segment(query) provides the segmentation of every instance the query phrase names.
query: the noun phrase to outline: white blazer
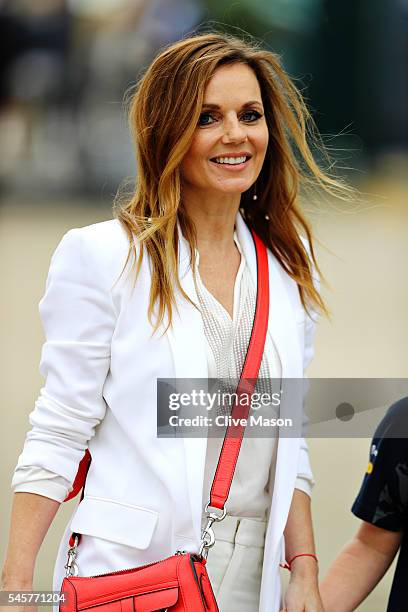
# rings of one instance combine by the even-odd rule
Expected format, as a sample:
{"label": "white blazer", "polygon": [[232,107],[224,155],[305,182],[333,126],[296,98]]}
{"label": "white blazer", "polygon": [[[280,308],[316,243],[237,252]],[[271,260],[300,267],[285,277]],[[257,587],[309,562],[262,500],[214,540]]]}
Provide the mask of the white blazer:
{"label": "white blazer", "polygon": [[[71,530],[124,546],[118,550],[131,551],[133,566],[158,560],[173,554],[178,549],[197,551],[200,539],[206,439],[156,438],[156,378],[208,378],[204,332],[200,312],[179,295],[172,330],[165,334],[157,333],[152,337],[147,313],[151,276],[148,258],[144,257],[139,279],[132,291],[133,277],[125,273],[117,283],[128,251],[128,239],[118,220],[112,220],[69,231],[64,237],[52,257],[45,294],[39,305],[46,336],[39,368],[46,381],[29,419],[32,425],[18,464],[40,466],[73,481],[85,448],[89,447],[92,457],[83,501],[78,505],[61,541],[56,567],[54,588],[59,588],[66,556],[68,534]],[[279,564],[282,559],[283,534],[297,475],[312,479],[306,443],[300,438],[281,437],[279,442],[271,508],[266,534],[260,605],[260,612],[278,611],[280,601]],[[314,320],[307,317],[300,301],[296,284],[286,273],[269,251],[270,303],[269,328],[280,358],[283,378],[301,378],[313,354],[312,343]],[[238,238],[252,274],[256,281],[256,257],[252,237],[239,212],[235,221]],[[197,303],[187,246],[180,240],[179,272],[184,290]],[[119,565],[111,570],[128,567],[128,559],[122,558]]]}

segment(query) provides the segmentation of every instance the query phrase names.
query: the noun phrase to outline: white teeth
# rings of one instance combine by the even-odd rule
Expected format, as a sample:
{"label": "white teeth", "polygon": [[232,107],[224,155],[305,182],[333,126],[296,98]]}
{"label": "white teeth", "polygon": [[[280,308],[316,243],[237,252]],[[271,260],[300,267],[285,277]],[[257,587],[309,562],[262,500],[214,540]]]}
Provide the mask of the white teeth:
{"label": "white teeth", "polygon": [[230,157],[221,157],[215,158],[215,162],[222,164],[229,164],[233,165],[238,164],[245,162],[248,158],[246,156],[243,156],[239,157],[234,157],[236,158]]}

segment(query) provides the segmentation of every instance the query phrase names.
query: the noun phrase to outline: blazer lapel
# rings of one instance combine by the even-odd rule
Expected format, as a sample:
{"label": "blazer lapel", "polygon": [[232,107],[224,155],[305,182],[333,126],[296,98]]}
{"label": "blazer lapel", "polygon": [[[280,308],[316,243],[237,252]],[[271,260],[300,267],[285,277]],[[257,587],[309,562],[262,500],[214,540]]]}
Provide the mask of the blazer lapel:
{"label": "blazer lapel", "polygon": [[[287,484],[295,480],[297,471],[297,462],[299,439],[301,432],[302,397],[300,380],[303,376],[303,352],[299,343],[294,311],[285,285],[286,275],[276,258],[268,250],[270,298],[268,329],[280,358],[282,370],[282,384],[283,390],[280,417],[292,418],[294,423],[294,429],[284,435],[280,432],[271,509],[267,536],[268,548],[273,556],[283,531],[292,496]],[[236,231],[255,283],[257,278],[256,263],[256,253],[251,233],[239,212],[236,219]]]}
{"label": "blazer lapel", "polygon": [[[297,335],[296,324],[292,306],[283,279],[284,272],[279,263],[268,249],[269,278],[270,298],[268,329],[280,358],[282,369],[282,378],[302,377],[301,369],[302,357]],[[236,219],[236,231],[255,284],[257,279],[256,251],[250,231],[239,212]]]}
{"label": "blazer lapel", "polygon": [[[205,379],[200,382],[200,386],[206,386],[208,375],[206,344],[201,312],[182,296],[176,296],[177,306],[173,313],[173,324],[167,334],[174,361],[175,379]],[[201,438],[183,437],[188,486],[194,535],[198,542],[201,536],[202,493],[204,475],[207,441],[206,434]],[[190,255],[187,241],[183,238],[179,225],[179,276],[183,289],[196,305],[198,302],[192,271],[190,265]],[[194,380],[184,382],[182,391],[186,392],[194,387]],[[186,416],[195,416],[191,414],[186,414]]]}

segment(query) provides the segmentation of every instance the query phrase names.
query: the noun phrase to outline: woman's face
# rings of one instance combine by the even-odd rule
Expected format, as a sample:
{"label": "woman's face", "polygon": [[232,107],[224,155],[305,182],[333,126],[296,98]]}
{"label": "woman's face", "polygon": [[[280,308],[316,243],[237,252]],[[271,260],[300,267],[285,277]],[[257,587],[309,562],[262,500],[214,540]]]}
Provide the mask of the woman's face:
{"label": "woman's face", "polygon": [[217,69],[209,82],[205,92],[203,105],[199,121],[190,147],[181,163],[181,174],[183,183],[191,189],[222,192],[226,194],[239,194],[249,189],[260,173],[268,146],[268,132],[259,84],[255,74],[249,66],[241,63],[234,63]]}

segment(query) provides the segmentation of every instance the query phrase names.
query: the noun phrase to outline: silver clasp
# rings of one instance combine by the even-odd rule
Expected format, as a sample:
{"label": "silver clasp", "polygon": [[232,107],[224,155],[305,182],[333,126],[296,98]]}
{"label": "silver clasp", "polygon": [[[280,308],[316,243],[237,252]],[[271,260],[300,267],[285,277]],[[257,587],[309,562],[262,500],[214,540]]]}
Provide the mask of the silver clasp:
{"label": "silver clasp", "polygon": [[208,510],[210,501],[205,505],[205,512],[207,516],[207,523],[202,532],[201,537],[201,541],[199,551],[199,555],[206,559],[208,555],[208,551],[215,543],[215,535],[212,526],[214,522],[220,522],[225,518],[226,514],[226,507],[223,508],[221,515],[214,512],[209,512]]}
{"label": "silver clasp", "polygon": [[77,576],[78,574],[78,566],[75,560],[77,555],[77,549],[79,541],[78,535],[75,535],[74,540],[74,545],[68,549],[68,556],[67,563],[64,567],[66,570],[66,577]]}

